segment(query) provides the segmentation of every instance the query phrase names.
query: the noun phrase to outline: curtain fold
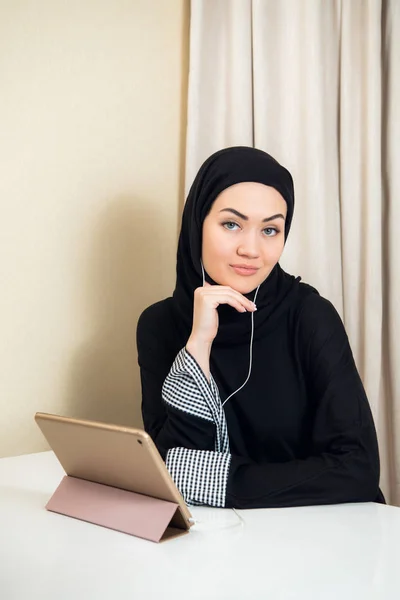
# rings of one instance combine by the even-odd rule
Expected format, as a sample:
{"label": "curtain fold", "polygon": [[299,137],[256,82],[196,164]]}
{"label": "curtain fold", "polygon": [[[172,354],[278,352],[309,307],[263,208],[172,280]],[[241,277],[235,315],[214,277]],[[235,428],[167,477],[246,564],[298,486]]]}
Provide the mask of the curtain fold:
{"label": "curtain fold", "polygon": [[252,88],[252,43],[251,20],[251,0],[206,0],[191,3],[190,46],[190,57],[188,99],[188,120],[186,154],[186,195],[199,166],[214,149],[237,144],[236,140],[240,140],[243,145],[253,145]]}
{"label": "curtain fold", "polygon": [[202,161],[215,150],[235,144],[254,145],[268,151],[290,169],[295,180],[296,206],[293,227],[281,262],[285,269],[313,285],[334,304],[344,320],[358,367],[366,388],[378,430],[382,467],[382,487],[390,502],[400,504],[400,318],[396,304],[400,299],[400,242],[398,233],[400,218],[400,34],[400,0],[204,0],[192,0],[186,176],[187,190]]}

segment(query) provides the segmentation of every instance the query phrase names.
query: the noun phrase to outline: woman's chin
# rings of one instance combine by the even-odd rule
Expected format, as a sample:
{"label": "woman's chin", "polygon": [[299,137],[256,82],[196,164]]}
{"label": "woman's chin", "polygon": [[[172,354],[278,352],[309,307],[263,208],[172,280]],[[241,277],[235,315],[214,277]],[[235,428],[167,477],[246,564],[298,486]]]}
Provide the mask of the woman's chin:
{"label": "woman's chin", "polygon": [[252,292],[268,277],[271,271],[266,272],[263,268],[263,273],[258,273],[255,275],[242,275],[223,272],[219,276],[215,272],[215,278],[213,278],[212,274],[207,273],[209,279],[211,284],[229,287],[244,295],[250,294]]}
{"label": "woman's chin", "polygon": [[224,283],[220,283],[216,284],[225,286],[230,287],[234,290],[244,295],[250,294],[252,292],[262,283],[258,277],[256,281],[241,281],[236,279],[229,279],[224,280]]}

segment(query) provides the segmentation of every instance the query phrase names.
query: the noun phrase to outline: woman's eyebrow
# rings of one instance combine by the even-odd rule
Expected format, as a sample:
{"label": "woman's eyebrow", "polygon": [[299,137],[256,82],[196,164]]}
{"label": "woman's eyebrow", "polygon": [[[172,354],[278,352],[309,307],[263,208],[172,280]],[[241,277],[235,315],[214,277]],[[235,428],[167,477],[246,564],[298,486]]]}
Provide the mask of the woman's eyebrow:
{"label": "woman's eyebrow", "polygon": [[[220,212],[230,212],[234,214],[238,217],[246,221],[250,219],[245,215],[232,208],[225,208],[220,210]],[[262,220],[262,222],[268,222],[273,220],[277,218],[281,218],[285,221],[285,218],[283,214],[279,213],[274,215],[273,215]]]}

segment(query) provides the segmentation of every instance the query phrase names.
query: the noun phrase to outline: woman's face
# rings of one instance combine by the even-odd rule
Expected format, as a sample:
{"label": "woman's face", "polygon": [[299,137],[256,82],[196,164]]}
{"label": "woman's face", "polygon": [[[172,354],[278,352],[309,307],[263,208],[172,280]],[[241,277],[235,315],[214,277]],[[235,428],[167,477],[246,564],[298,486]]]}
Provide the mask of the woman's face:
{"label": "woman's face", "polygon": [[281,257],[285,241],[284,230],[287,208],[286,202],[276,189],[256,182],[243,182],[225,189],[216,199],[203,223],[202,238],[202,258],[205,271],[218,285],[229,286],[243,294],[249,293],[265,280]]}

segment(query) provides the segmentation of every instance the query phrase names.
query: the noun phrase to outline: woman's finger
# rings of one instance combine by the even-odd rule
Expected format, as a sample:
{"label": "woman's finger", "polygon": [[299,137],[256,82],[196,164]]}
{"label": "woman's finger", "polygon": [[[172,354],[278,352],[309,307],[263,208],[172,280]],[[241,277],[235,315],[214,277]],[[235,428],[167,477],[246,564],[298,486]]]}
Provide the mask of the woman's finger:
{"label": "woman's finger", "polygon": [[240,297],[238,298],[232,294],[219,294],[204,296],[204,298],[211,302],[216,306],[223,304],[228,304],[242,312],[248,311],[253,313],[256,309],[255,305],[251,302],[244,298],[244,302]]}
{"label": "woman's finger", "polygon": [[256,306],[253,302],[249,300],[244,296],[235,290],[231,288],[223,286],[212,286],[210,285],[206,288],[208,289],[202,288],[202,297],[210,297],[219,303],[228,303],[227,298],[231,298],[235,300],[241,304],[246,310],[252,311],[256,310]]}

